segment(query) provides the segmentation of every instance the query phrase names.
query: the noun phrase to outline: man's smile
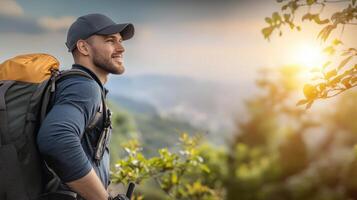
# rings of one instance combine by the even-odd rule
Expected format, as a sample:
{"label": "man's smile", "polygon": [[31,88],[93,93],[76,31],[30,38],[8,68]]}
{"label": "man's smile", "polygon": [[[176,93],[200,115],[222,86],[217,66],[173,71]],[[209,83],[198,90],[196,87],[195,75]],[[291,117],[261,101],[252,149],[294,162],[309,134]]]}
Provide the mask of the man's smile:
{"label": "man's smile", "polygon": [[117,55],[113,55],[112,57],[114,60],[114,61],[122,63],[123,61],[123,55],[121,54],[115,54]]}

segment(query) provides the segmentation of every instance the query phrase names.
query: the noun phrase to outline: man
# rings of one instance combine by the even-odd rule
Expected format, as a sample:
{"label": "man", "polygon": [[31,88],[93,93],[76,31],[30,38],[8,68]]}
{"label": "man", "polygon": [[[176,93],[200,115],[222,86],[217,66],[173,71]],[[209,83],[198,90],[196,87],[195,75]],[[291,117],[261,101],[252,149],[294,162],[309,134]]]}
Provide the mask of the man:
{"label": "man", "polygon": [[88,200],[106,200],[110,198],[107,189],[109,182],[109,153],[107,145],[104,146],[103,153],[98,159],[95,152],[98,148],[98,141],[104,129],[103,120],[97,121],[94,128],[88,128],[100,112],[101,116],[107,110],[103,110],[102,97],[108,91],[102,86],[107,82],[108,74],[121,74],[124,72],[123,59],[124,48],[121,41],[130,39],[134,34],[134,26],[131,24],[116,24],[111,19],[104,15],[100,14],[89,14],[78,18],[71,26],[68,31],[66,45],[73,56],[74,62],[73,69],[81,70],[88,74],[92,79],[80,76],[72,76],[60,81],[56,88],[54,102],[52,106],[40,128],[37,139],[39,149],[50,169],[54,171],[56,176],[58,176],[61,182],[56,191],[72,191],[79,195],[77,198],[82,198]]}

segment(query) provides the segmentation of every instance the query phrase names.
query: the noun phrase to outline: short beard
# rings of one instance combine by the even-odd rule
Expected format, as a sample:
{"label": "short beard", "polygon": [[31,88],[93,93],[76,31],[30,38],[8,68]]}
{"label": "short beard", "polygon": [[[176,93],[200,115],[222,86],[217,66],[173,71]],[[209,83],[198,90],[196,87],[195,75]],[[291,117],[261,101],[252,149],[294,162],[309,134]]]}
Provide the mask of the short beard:
{"label": "short beard", "polygon": [[110,58],[106,58],[100,54],[100,53],[95,50],[97,49],[93,49],[94,53],[93,60],[92,60],[94,65],[103,70],[109,73],[114,74],[120,74],[124,73],[124,68],[123,66],[119,67],[115,66],[111,61],[111,56]]}

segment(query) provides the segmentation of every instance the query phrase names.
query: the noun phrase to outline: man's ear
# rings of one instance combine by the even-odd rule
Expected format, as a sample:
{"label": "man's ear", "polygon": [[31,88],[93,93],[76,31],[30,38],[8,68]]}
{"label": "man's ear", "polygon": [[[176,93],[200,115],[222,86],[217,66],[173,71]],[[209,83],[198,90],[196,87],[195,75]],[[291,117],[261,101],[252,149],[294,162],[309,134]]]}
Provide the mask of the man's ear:
{"label": "man's ear", "polygon": [[77,48],[80,54],[87,56],[89,55],[89,47],[87,42],[83,40],[78,40],[76,44],[77,46]]}

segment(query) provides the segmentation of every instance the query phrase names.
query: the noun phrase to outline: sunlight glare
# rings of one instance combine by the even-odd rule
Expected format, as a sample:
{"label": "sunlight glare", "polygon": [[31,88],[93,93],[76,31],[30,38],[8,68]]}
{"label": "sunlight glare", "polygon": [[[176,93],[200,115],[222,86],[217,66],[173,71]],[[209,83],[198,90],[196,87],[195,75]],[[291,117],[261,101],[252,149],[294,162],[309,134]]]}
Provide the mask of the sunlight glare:
{"label": "sunlight glare", "polygon": [[321,48],[317,45],[308,44],[304,44],[299,46],[294,54],[295,60],[296,63],[304,67],[311,68],[319,68],[323,65],[327,58],[326,57],[323,53]]}

